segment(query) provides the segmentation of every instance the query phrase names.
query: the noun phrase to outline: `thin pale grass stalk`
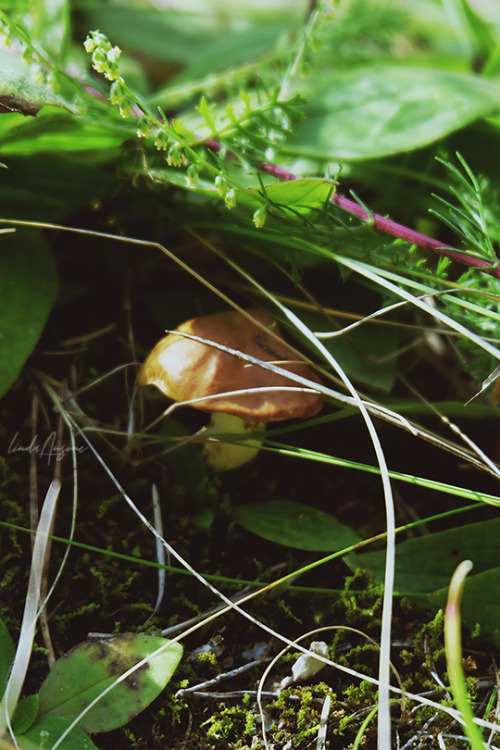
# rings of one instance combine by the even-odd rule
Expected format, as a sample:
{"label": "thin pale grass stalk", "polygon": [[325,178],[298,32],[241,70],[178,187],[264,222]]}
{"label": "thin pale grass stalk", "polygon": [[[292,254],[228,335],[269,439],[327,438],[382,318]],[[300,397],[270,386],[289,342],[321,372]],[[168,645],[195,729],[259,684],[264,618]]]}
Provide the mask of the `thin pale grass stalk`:
{"label": "thin pale grass stalk", "polygon": [[[436,414],[444,425],[445,425],[465,443],[471,451],[477,455],[482,460],[485,465],[491,469],[491,473],[495,474],[500,478],[500,469],[484,452],[474,441],[446,416],[440,413],[438,409],[411,386],[407,384],[415,394],[425,403],[428,408]],[[496,376],[500,376],[500,371]]]}
{"label": "thin pale grass stalk", "polygon": [[[195,625],[181,635],[185,637],[210,622],[232,610],[236,611],[251,622],[278,640],[295,648],[305,654],[309,654],[308,650],[263,623],[258,621],[239,606],[260,594],[268,591],[282,584],[295,575],[292,573],[277,580],[263,588],[249,594],[236,605],[191,566],[166,540],[162,539],[164,546],[181,564],[188,571],[201,583],[220,599],[228,605]],[[74,422],[69,414],[65,414],[63,407],[57,395],[50,387],[46,385],[46,390],[53,397],[55,407],[63,411],[63,417],[70,422],[86,443],[103,469],[131,509],[153,536],[157,536],[156,531],[123,488],[106,463],[78,425]],[[460,712],[432,701],[424,697],[404,691],[390,684],[391,691],[405,698],[444,712],[460,723],[462,722]],[[367,681],[375,685],[379,684],[377,679],[360,673],[343,665],[338,664],[317,654],[313,654],[315,658],[361,681]],[[477,720],[478,724],[499,733],[500,727],[496,724],[482,720]],[[71,729],[69,727],[66,733],[58,739],[59,744]],[[126,675],[121,677],[119,681],[125,679]],[[72,725],[76,725],[78,718]],[[180,637],[171,640],[177,641]],[[138,663],[134,669],[139,668]],[[60,745],[54,745],[54,749]]]}
{"label": "thin pale grass stalk", "polygon": [[[40,629],[45,647],[47,651],[47,660],[50,669],[55,664],[56,658],[55,653],[50,633],[46,608],[42,607],[40,614]],[[46,601],[48,597],[48,585],[49,565],[51,553],[52,543],[50,536],[53,530],[54,518],[52,518],[52,525],[49,529],[45,555],[43,564],[42,575],[40,586],[40,601]],[[63,430],[64,423],[61,415],[59,415],[57,422],[56,445],[60,456],[60,450],[62,446]],[[61,482],[61,461],[56,460],[54,467],[54,479]]]}
{"label": "thin pale grass stalk", "polygon": [[327,740],[328,720],[331,709],[331,695],[329,694],[325,697],[320,717],[317,739],[316,750],[326,750],[327,746]]}
{"label": "thin pale grass stalk", "polygon": [[[410,277],[401,277],[384,269],[378,269],[380,274],[393,280],[418,291],[422,299],[428,297],[443,296],[447,294],[454,295],[453,301],[456,306],[467,310],[479,316],[500,322],[500,314],[489,308],[475,304],[468,299],[460,298],[460,294],[465,293],[469,296],[476,296],[500,303],[500,295],[483,289],[475,289],[444,279],[439,279],[445,288],[437,290],[433,287],[426,287],[421,283]],[[279,293],[276,298],[283,303],[298,308],[307,310],[312,309],[321,312],[326,316],[332,316],[360,321],[370,318],[358,314],[341,310],[317,303],[312,306],[309,294],[307,301],[297,299]],[[412,330],[425,330],[425,326],[394,321],[376,321],[381,325],[390,326]],[[437,333],[446,333],[451,336],[458,336],[459,334],[442,329],[431,329]],[[241,284],[238,288],[241,292],[248,294],[249,288]],[[395,304],[404,305],[403,301]],[[490,341],[498,341],[497,337]]]}
{"label": "thin pale grass stalk", "polygon": [[[145,240],[72,227],[65,227],[61,225],[45,222],[4,219],[0,218],[0,223],[8,223],[18,226],[26,226],[50,229],[89,236],[93,236],[157,249],[177,264],[220,298],[225,301],[232,307],[246,315],[245,311],[233,303],[232,300],[161,244]],[[398,427],[402,428],[440,448],[450,452],[464,460],[472,463],[482,470],[486,470],[484,465],[476,462],[474,458],[459,450],[455,446],[410,422],[398,414],[374,402],[364,401],[366,407],[370,413]],[[306,386],[314,387],[325,395],[346,404],[355,405],[351,398],[331,389],[320,388],[315,384],[305,381]],[[380,274],[384,277],[393,278],[398,282],[415,286],[415,283],[380,269]],[[431,315],[435,312],[432,307],[427,308],[422,302],[420,306]],[[277,374],[282,374],[286,377],[290,377],[289,372],[276,370]],[[261,363],[261,367],[272,369],[272,365]],[[413,297],[407,294],[406,298],[411,302]],[[418,285],[418,290],[425,291],[422,286]],[[376,282],[381,283],[379,277],[375,277]],[[255,282],[250,276],[251,283],[255,286]],[[228,262],[227,258],[219,253]],[[432,290],[428,290],[431,295]]]}
{"label": "thin pale grass stalk", "polygon": [[[500,303],[500,296],[484,290],[473,289],[459,284],[454,284],[441,279],[443,284],[448,284],[450,288],[437,290],[431,286],[419,295],[422,299],[450,294],[454,296],[453,301],[456,305],[476,314],[500,322],[500,315],[492,310],[472,303],[459,297],[458,294],[463,293],[480,296]],[[311,310],[321,313],[329,320],[331,317],[355,321],[356,323],[371,322],[371,315],[366,316],[336,308],[314,301],[311,295],[301,288],[300,284],[295,283],[296,288],[301,290],[306,295],[307,301],[283,294],[276,294],[275,298],[282,303],[300,310]],[[397,320],[382,320],[378,315],[373,322],[380,326],[396,328],[403,330],[416,331],[420,332],[425,331],[457,338],[462,335],[448,329],[432,327],[419,324],[413,324]],[[232,288],[246,295],[250,292],[250,285],[232,283]],[[498,343],[499,337],[483,337],[487,342]],[[402,301],[394,304],[394,308],[404,306],[406,302]],[[319,339],[323,337],[322,332],[315,332]],[[279,269],[289,278],[284,269]],[[391,308],[387,307],[382,311],[387,311]],[[343,330],[348,332],[349,326]],[[401,280],[407,282],[407,277]],[[424,288],[421,283],[418,288]]]}
{"label": "thin pale grass stalk", "polygon": [[53,480],[46,494],[40,515],[33,551],[28,587],[20,633],[16,653],[4,694],[0,706],[0,738],[8,730],[12,738],[11,720],[20,696],[31,655],[37,620],[39,616],[40,592],[42,572],[47,550],[49,535],[55,512],[61,485],[59,480]]}
{"label": "thin pale grass stalk", "polygon": [[390,685],[390,660],[392,613],[392,604],[395,570],[395,515],[392,488],[384,452],[374,424],[356,389],[339,363],[303,322],[288,308],[275,301],[272,296],[268,295],[297,330],[301,332],[335,370],[352,396],[364,420],[377,457],[384,494],[386,513],[386,558],[384,576],[384,585],[379,666],[379,702],[377,743],[379,750],[383,750],[391,745],[391,727],[389,697]]}
{"label": "thin pale grass stalk", "polygon": [[[156,419],[146,429],[151,430],[161,419],[182,407],[231,395],[238,395],[252,391],[262,391],[266,392],[276,390],[285,391],[306,390],[318,392],[339,402],[356,408],[356,402],[353,398],[314,382],[293,374],[270,363],[252,358],[245,354],[208,340],[197,337],[191,334],[175,332],[176,334],[199,341],[245,360],[253,364],[309,386],[308,388],[299,388],[278,386],[230,391],[205,397],[176,402],[172,404]],[[497,467],[489,468],[490,462],[485,463],[480,461],[472,454],[467,452],[450,442],[409,421],[401,415],[377,403],[364,400],[363,403],[371,414],[409,432],[414,436],[423,439],[439,448],[451,453],[483,470],[487,471],[497,478]],[[337,460],[324,454],[317,454],[326,460]],[[358,465],[352,462],[353,467]],[[308,452],[303,450],[304,455]]]}
{"label": "thin pale grass stalk", "polygon": [[462,650],[460,605],[466,578],[473,566],[471,560],[465,560],[459,564],[454,573],[450,583],[444,623],[445,649],[450,686],[455,702],[463,717],[465,731],[474,750],[485,750],[484,739],[475,719],[471,706],[462,665]]}
{"label": "thin pale grass stalk", "polygon": [[[405,300],[381,308],[368,315],[363,317],[348,325],[335,331],[321,332],[313,332],[316,337],[321,340],[334,338],[346,334],[366,323],[377,319],[389,312],[391,312],[405,306],[409,302]],[[432,296],[437,296],[445,294],[451,294],[462,290],[442,290],[432,292]],[[427,292],[416,297],[416,299],[424,299],[430,296],[431,293]]]}
{"label": "thin pale grass stalk", "polygon": [[153,483],[151,491],[153,508],[154,521],[154,525],[159,537],[155,535],[155,544],[157,560],[159,564],[158,573],[158,587],[157,598],[152,612],[148,620],[154,616],[158,610],[164,597],[166,576],[165,569],[166,562],[165,557],[165,549],[160,540],[163,536],[163,526],[160,500],[157,486]]}
{"label": "thin pale grass stalk", "polygon": [[[37,527],[39,515],[38,508],[38,499],[39,495],[38,490],[37,459],[35,451],[30,451],[30,464],[29,477],[30,481],[29,490],[29,500],[30,527],[33,531]],[[40,401],[38,390],[36,390],[33,396],[32,402],[31,419],[31,429],[32,441],[36,439],[38,428],[38,416]],[[34,540],[32,537],[31,542],[33,548]]]}
{"label": "thin pale grass stalk", "polygon": [[[381,637],[381,654],[379,664],[379,742],[381,748],[390,743],[391,731],[389,705],[389,672],[392,612],[392,600],[394,580],[395,548],[395,522],[392,492],[383,450],[373,423],[358,393],[344,371],[322,343],[316,340],[311,331],[287,308],[280,305],[280,309],[294,324],[296,328],[306,335],[323,355],[326,361],[336,370],[346,386],[352,394],[354,403],[361,412],[367,426],[378,459],[386,503],[387,533],[387,542],[386,565],[384,581],[384,596]],[[209,345],[240,357],[240,352],[190,334],[181,333],[185,337]],[[310,388],[312,382],[293,374],[282,368],[277,368],[278,372],[282,373],[289,379],[303,383]],[[261,367],[261,361],[245,355],[244,359]],[[314,385],[312,390],[322,390]],[[275,369],[273,364],[266,369]],[[272,295],[266,294],[273,300]]]}
{"label": "thin pale grass stalk", "polygon": [[[61,562],[55,575],[50,588],[43,599],[43,602],[40,608],[42,612],[56,587],[67,561],[73,540],[76,526],[76,520],[78,500],[78,478],[77,455],[74,431],[70,427],[69,432],[71,446],[72,464],[73,491],[72,496],[72,509],[69,533],[66,541],[66,547],[63,554]],[[53,541],[52,533],[49,533],[49,541]]]}
{"label": "thin pale grass stalk", "polygon": [[[304,634],[299,637],[294,641],[286,646],[274,657],[266,668],[259,681],[257,692],[256,700],[259,710],[261,720],[263,740],[267,750],[269,749],[265,727],[265,719],[264,710],[262,704],[262,695],[264,691],[264,685],[271,671],[277,663],[286,653],[292,646],[296,647],[301,641],[312,637],[322,633],[341,630],[356,634],[364,638],[373,645],[380,651],[380,646],[375,640],[358,629],[347,626],[337,625],[332,625],[315,629]],[[390,662],[390,667],[396,677],[400,689],[399,691],[402,698],[402,709],[404,705],[405,694],[400,677],[394,666]],[[318,658],[318,654],[309,651],[314,658]],[[335,662],[326,662],[335,666]],[[373,683],[377,684],[376,680],[369,680]],[[378,705],[375,711],[378,712]]]}
{"label": "thin pale grass stalk", "polygon": [[[405,299],[431,316],[438,319],[446,325],[487,352],[496,359],[500,361],[500,350],[453,319],[438,309],[430,306],[422,299],[412,294],[389,280],[389,274],[364,262],[353,260],[332,252],[332,260],[369,279],[379,286],[392,292],[396,295]],[[403,279],[392,274],[400,284]],[[433,292],[429,291],[431,297]]]}
{"label": "thin pale grass stalk", "polygon": [[[389,470],[389,477],[393,479],[440,492],[496,506],[500,506],[500,497],[458,486],[422,477]],[[328,454],[324,454],[302,448],[283,446],[268,440],[266,445],[261,449],[307,460],[358,470],[368,473],[380,474],[379,467],[336,457]]]}
{"label": "thin pale grass stalk", "polygon": [[[290,321],[310,339],[313,344],[339,373],[347,388],[351,391],[355,403],[361,412],[365,420],[377,453],[377,458],[380,465],[386,500],[386,514],[388,522],[388,540],[394,540],[394,533],[395,524],[390,522],[394,514],[391,498],[391,489],[383,452],[377,434],[366,409],[357,392],[336,362],[321,344],[293,313],[284,307],[280,306]],[[390,650],[390,629],[392,590],[394,574],[394,542],[387,551],[382,639],[381,646],[386,657]],[[379,714],[379,747],[383,747],[381,743],[390,741],[390,720],[388,700],[389,691],[387,659],[380,659],[380,702],[381,710]],[[366,264],[352,263],[343,257],[335,256],[338,261],[387,288],[391,288],[398,294],[435,317],[437,312],[422,301],[396,287],[372,272]],[[499,351],[447,316],[440,313],[436,316],[443,322],[461,333],[500,359]],[[276,304],[272,296],[267,292],[268,297]],[[181,266],[186,266],[177,259]],[[250,280],[257,286],[255,280]],[[219,296],[224,296],[217,290]],[[160,246],[164,253],[164,248]]]}

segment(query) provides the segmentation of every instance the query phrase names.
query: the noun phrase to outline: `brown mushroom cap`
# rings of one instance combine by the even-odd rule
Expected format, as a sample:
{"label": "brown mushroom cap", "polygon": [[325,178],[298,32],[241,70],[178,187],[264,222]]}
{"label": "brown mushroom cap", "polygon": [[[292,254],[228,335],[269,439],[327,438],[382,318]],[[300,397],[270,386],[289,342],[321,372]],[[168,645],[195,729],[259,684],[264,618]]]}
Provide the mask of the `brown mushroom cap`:
{"label": "brown mushroom cap", "polygon": [[[139,386],[154,385],[168,397],[176,401],[185,401],[247,388],[251,389],[274,386],[289,388],[300,385],[289,379],[210,346],[173,333],[160,340],[142,365],[138,377]],[[297,362],[298,356],[284,343],[260,328],[239,311],[229,311],[195,318],[180,325],[176,330],[215,342],[267,362],[275,362],[287,370],[317,383],[321,382],[305,362]],[[223,412],[244,418],[264,422],[312,416],[322,408],[322,398],[320,393],[284,390],[255,392],[200,401],[191,405],[202,410]],[[281,333],[273,317],[267,312],[257,309],[251,309],[246,312],[282,339]]]}

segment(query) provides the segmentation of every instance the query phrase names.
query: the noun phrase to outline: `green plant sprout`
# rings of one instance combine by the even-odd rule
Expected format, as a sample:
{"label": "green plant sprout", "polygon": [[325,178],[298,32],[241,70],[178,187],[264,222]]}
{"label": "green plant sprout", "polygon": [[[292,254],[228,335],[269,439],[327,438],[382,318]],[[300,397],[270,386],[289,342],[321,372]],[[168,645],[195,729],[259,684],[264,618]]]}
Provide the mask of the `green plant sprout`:
{"label": "green plant sprout", "polygon": [[460,604],[463,589],[467,575],[473,567],[470,560],[464,560],[456,569],[450,582],[448,598],[445,613],[445,647],[450,685],[456,704],[462,714],[466,733],[474,750],[484,750],[485,746],[482,734],[474,719],[462,665],[462,650]]}
{"label": "green plant sprout", "polygon": [[[496,217],[496,210],[499,204],[494,195],[491,199],[491,187],[484,178],[476,178],[471,169],[461,154],[457,152],[456,156],[462,167],[463,173],[454,165],[440,158],[436,158],[448,171],[454,182],[451,191],[459,205],[454,205],[440,196],[435,196],[446,209],[447,214],[431,209],[432,213],[451,228],[463,241],[467,248],[467,253],[490,265],[482,266],[495,275],[500,262],[493,246],[492,238],[497,226]],[[488,192],[490,197],[486,198]]]}

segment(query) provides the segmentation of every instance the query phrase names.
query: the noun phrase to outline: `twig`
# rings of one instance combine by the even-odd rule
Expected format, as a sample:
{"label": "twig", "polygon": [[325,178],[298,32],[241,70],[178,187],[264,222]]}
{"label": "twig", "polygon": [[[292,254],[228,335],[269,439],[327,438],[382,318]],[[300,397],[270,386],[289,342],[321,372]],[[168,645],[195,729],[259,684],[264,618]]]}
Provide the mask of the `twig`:
{"label": "twig", "polygon": [[[251,661],[239,667],[224,673],[218,675],[212,679],[187,688],[179,689],[174,696],[178,698],[183,697],[187,694],[192,693],[198,694],[206,688],[217,684],[225,680],[239,675],[256,666],[260,666],[264,663],[271,661],[270,657]],[[276,693],[272,693],[273,696],[278,694]],[[249,691],[244,691],[242,692],[246,693]]]}

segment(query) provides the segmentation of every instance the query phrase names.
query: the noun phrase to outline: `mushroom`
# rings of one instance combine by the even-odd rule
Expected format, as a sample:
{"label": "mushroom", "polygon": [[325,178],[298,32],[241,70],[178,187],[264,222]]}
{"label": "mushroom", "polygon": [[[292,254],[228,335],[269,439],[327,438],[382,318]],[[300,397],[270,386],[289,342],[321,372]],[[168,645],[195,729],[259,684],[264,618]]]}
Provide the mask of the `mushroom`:
{"label": "mushroom", "polygon": [[264,362],[273,362],[289,372],[320,384],[319,379],[304,361],[282,341],[282,334],[274,318],[267,312],[257,309],[249,309],[245,313],[234,311],[211,314],[186,321],[158,342],[140,368],[138,382],[139,386],[154,385],[169,398],[177,402],[194,401],[191,406],[213,413],[207,433],[242,433],[253,437],[237,443],[212,440],[207,441],[204,449],[208,465],[218,472],[242,466],[256,455],[263,440],[254,434],[263,431],[267,422],[314,416],[322,407],[322,398],[319,392],[298,386],[294,381],[222,350],[188,337],[192,335],[238,351]]}

